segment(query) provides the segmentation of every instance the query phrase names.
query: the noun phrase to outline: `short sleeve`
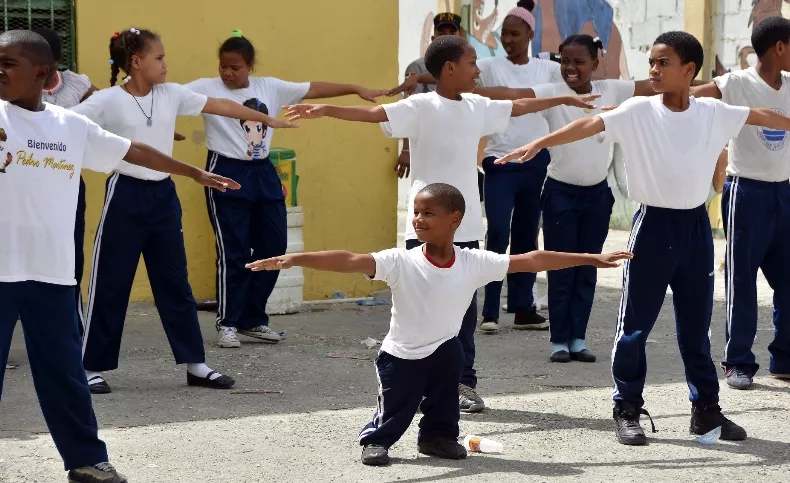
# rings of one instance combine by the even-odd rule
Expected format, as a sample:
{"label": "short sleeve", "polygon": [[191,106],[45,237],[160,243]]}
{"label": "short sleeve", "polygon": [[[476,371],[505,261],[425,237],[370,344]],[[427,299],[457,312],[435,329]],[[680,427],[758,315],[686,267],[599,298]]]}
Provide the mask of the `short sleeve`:
{"label": "short sleeve", "polygon": [[631,125],[631,105],[627,100],[615,109],[607,112],[603,112],[597,115],[603,120],[605,126],[604,131],[595,137],[599,142],[620,142],[623,134],[627,132]]}
{"label": "short sleeve", "polygon": [[487,98],[482,98],[484,103],[485,113],[485,121],[481,137],[505,132],[508,128],[512,113],[513,105],[512,101],[491,100]]}
{"label": "short sleeve", "polygon": [[106,91],[100,91],[96,92],[84,101],[70,109],[71,110],[86,117],[93,122],[101,126],[105,126],[104,109],[104,105],[106,102],[107,92],[109,89]]}
{"label": "short sleeve", "polygon": [[741,77],[732,73],[728,73],[721,76],[714,78],[713,81],[719,89],[722,95],[721,100],[728,104],[733,104],[733,95],[742,87],[742,81]]}
{"label": "short sleeve", "polygon": [[536,86],[532,87],[536,98],[547,98],[554,97],[556,92],[555,84],[541,84]]}
{"label": "short sleeve", "polygon": [[177,100],[177,112],[179,116],[196,116],[200,115],[205,107],[208,98],[206,95],[199,93],[179,84],[166,84],[167,88],[171,91],[171,95]]}
{"label": "short sleeve", "polygon": [[371,254],[375,261],[376,265],[376,274],[372,277],[367,277],[373,280],[386,282],[390,286],[396,284],[399,278],[399,263],[401,259],[406,253],[404,249],[396,248],[376,252]]}
{"label": "short sleeve", "polygon": [[493,57],[486,57],[488,58],[478,59],[478,67],[480,70],[479,82],[478,83],[480,87],[496,87],[493,77],[492,69],[492,65],[491,65],[495,58]]}
{"label": "short sleeve", "polygon": [[75,88],[81,100],[90,89],[92,85],[91,81],[87,75],[83,74],[72,73],[70,81],[75,87]]}
{"label": "short sleeve", "polygon": [[510,256],[506,254],[500,254],[484,250],[473,249],[469,251],[471,256],[475,259],[477,271],[477,283],[478,287],[484,286],[491,282],[502,281],[507,274],[510,263]]}
{"label": "short sleeve", "polygon": [[717,149],[722,149],[725,144],[732,138],[737,136],[745,124],[750,112],[750,108],[743,106],[735,106],[716,100],[715,104],[714,120],[711,132],[719,136]]}
{"label": "short sleeve", "polygon": [[607,87],[611,89],[615,100],[615,104],[619,104],[633,97],[635,92],[635,82],[631,80],[622,80],[613,79],[609,80],[605,80]]}
{"label": "short sleeve", "polygon": [[215,79],[207,78],[202,78],[193,81],[187,84],[182,85],[186,88],[194,92],[206,95],[206,96],[210,95],[211,91],[210,87]]}
{"label": "short sleeve", "polygon": [[417,137],[419,130],[418,108],[419,96],[413,96],[397,102],[383,105],[388,121],[380,124],[383,131],[389,138],[413,138]]}
{"label": "short sleeve", "polygon": [[301,101],[307,94],[310,88],[310,82],[297,83],[285,81],[275,78],[267,78],[268,85],[267,88],[273,92],[277,100],[277,106],[274,107],[279,111],[283,106],[295,104]]}
{"label": "short sleeve", "polygon": [[82,168],[100,172],[109,173],[120,163],[128,152],[131,145],[131,141],[102,129],[99,125],[88,119],[87,124],[86,141],[82,163]]}
{"label": "short sleeve", "polygon": [[548,60],[546,62],[549,64],[550,80],[551,83],[565,83],[561,73],[561,68],[559,63]]}

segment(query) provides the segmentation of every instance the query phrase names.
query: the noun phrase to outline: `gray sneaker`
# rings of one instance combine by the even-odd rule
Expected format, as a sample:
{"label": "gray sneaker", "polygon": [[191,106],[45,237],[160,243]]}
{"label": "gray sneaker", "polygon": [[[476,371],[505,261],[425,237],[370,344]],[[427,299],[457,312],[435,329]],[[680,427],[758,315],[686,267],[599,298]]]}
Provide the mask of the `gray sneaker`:
{"label": "gray sneaker", "polygon": [[238,334],[261,340],[267,343],[279,343],[282,339],[280,335],[267,326],[262,325],[248,329],[237,329]]}
{"label": "gray sneaker", "polygon": [[481,412],[485,409],[485,404],[482,398],[478,395],[474,389],[463,384],[459,384],[459,408],[461,412],[470,413],[476,413]]}
{"label": "gray sneaker", "polygon": [[748,372],[737,367],[732,367],[726,370],[726,382],[729,387],[741,390],[747,390],[752,388],[753,382],[752,375]]}
{"label": "gray sneaker", "polygon": [[80,468],[69,471],[68,476],[69,483],[127,483],[127,479],[122,475],[120,475],[110,463],[106,462],[94,465]]}

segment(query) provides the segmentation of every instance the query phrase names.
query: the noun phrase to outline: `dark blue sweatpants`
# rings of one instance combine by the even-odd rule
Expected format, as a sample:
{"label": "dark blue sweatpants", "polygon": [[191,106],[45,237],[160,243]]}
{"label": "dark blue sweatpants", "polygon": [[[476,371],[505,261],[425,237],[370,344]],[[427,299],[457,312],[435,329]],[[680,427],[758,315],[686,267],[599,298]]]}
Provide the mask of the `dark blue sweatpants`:
{"label": "dark blue sweatpants", "polygon": [[[494,156],[482,160],[485,173],[484,184],[484,198],[487,221],[486,250],[505,254],[509,245],[511,255],[527,253],[536,250],[541,215],[540,198],[550,158],[549,151],[543,150],[532,160],[526,163],[509,163],[501,165],[494,165]],[[536,273],[521,272],[507,275],[508,292],[507,296],[508,312],[515,313],[527,313],[535,311],[532,289],[536,278]],[[497,281],[486,285],[482,316],[488,319],[499,319],[500,299],[503,282]]]}
{"label": "dark blue sweatpants", "polygon": [[[545,250],[577,253],[600,253],[607,237],[614,198],[606,180],[594,186],[580,186],[568,184],[548,177],[545,182],[541,199],[543,215],[543,226],[544,246]],[[551,342],[561,344],[576,339],[584,340],[594,298],[598,270],[591,266],[584,266],[552,271],[548,272],[548,293]]]}
{"label": "dark blue sweatpants", "polygon": [[75,290],[77,309],[80,323],[79,325],[80,335],[84,336],[84,324],[85,324],[81,291],[81,286],[84,268],[84,245],[85,223],[86,199],[86,189],[84,179],[80,177],[77,208],[75,223],[74,239],[75,245],[75,277],[77,285]]}
{"label": "dark blue sweatpants", "polygon": [[[475,292],[471,302],[463,318],[461,328],[458,335],[458,338],[462,347],[465,360],[463,366],[460,382],[475,390],[477,383],[476,371],[474,367],[475,356],[476,354],[474,336],[477,324],[477,292]],[[456,242],[455,245],[461,248],[479,249],[479,242]],[[406,248],[410,250],[423,244],[415,239],[411,240],[406,240]]]}
{"label": "dark blue sweatpants", "polygon": [[196,303],[188,280],[187,265],[181,219],[182,211],[172,178],[159,181],[147,181],[115,173],[107,179],[105,202],[95,241],[86,315],[83,362],[86,370],[100,372],[117,368],[124,323],[135,272],[142,254],[158,312],[177,364],[205,362],[204,346],[197,315]]}
{"label": "dark blue sweatpants", "polygon": [[440,437],[458,438],[459,426],[460,415],[458,402],[459,396],[458,382],[463,364],[463,353],[460,341],[455,337],[441,344],[431,355],[425,358],[414,360],[401,359],[383,351],[379,352],[375,362],[376,373],[379,384],[377,407],[372,421],[363,428],[359,436],[360,445],[378,444],[388,448],[398,441],[408,428],[419,408],[423,414],[419,424],[418,441]]}
{"label": "dark blue sweatpants", "polygon": [[775,183],[759,181],[741,177],[728,177],[724,187],[722,199],[722,213],[727,241],[727,250],[725,262],[726,306],[726,345],[723,364],[727,368],[737,366],[753,373],[759,368],[752,350],[757,328],[757,295],[756,282],[757,272],[760,268],[774,292],[774,308],[773,312],[774,340],[768,347],[770,354],[769,372],[790,375],[790,185],[787,181]]}
{"label": "dark blue sweatpants", "polygon": [[[91,397],[81,359],[81,342],[77,312],[74,305],[75,287],[28,281],[26,282],[0,282],[0,367],[4,368],[7,361],[12,337],[17,320],[21,320],[34,385],[46,423],[67,470],[88,466],[108,461],[106,446],[98,437],[98,428],[91,401]],[[4,370],[0,370],[0,398],[2,394]]]}
{"label": "dark blue sweatpants", "polygon": [[629,402],[640,408],[644,402],[642,395],[647,371],[646,342],[662,307],[668,285],[672,290],[678,343],[690,392],[690,400],[709,404],[718,402],[719,388],[716,369],[712,360],[709,333],[712,310],[714,281],[712,233],[708,216],[704,205],[693,209],[677,210],[642,205],[635,217],[627,248],[635,257],[625,262],[623,272],[623,287],[613,352],[612,371],[614,381],[613,400]]}
{"label": "dark blue sweatpants", "polygon": [[282,185],[274,167],[268,158],[263,160],[237,160],[208,151],[207,171],[233,179],[242,185],[240,190],[222,192],[206,189],[206,196],[208,211],[216,239],[217,263],[216,287],[218,306],[216,326],[219,331],[220,326],[248,329],[270,323],[265,308],[276,283],[280,271],[266,271],[252,272],[244,266],[251,261],[280,256],[287,252],[287,220]]}

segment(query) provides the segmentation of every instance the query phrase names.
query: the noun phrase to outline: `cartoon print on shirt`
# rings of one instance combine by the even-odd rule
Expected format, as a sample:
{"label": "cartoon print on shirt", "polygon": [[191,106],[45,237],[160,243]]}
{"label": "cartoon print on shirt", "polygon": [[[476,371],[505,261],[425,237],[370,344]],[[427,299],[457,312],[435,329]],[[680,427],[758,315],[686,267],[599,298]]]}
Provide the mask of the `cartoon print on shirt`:
{"label": "cartoon print on shirt", "polygon": [[[247,157],[250,159],[264,159],[264,153],[266,150],[264,144],[267,132],[267,127],[260,122],[250,121],[240,121],[241,128],[244,132],[244,136],[247,143]],[[256,98],[247,99],[243,104],[244,106],[250,108],[268,115],[269,111],[267,105]]]}
{"label": "cartoon print on shirt", "polygon": [[13,162],[13,158],[12,154],[8,151],[5,161],[0,169],[0,173],[6,173],[6,168]]}

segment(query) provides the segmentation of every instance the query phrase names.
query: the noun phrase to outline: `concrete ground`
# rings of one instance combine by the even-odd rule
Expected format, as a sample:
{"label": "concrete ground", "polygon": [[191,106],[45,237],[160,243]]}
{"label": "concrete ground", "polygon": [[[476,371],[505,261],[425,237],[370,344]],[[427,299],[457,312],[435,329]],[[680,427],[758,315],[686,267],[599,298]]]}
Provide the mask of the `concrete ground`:
{"label": "concrete ground", "polygon": [[[186,387],[184,370],[175,366],[153,305],[133,305],[129,312],[119,370],[106,375],[115,392],[94,398],[94,406],[113,461],[134,482],[212,482],[393,481],[408,482],[467,481],[623,480],[668,481],[786,481],[790,470],[790,383],[772,379],[761,369],[755,390],[741,393],[722,386],[722,404],[727,414],[750,431],[749,441],[702,446],[688,434],[689,406],[674,330],[670,295],[648,342],[649,375],[645,399],[659,431],[648,447],[624,447],[615,442],[609,397],[611,345],[620,290],[620,270],[601,271],[587,341],[600,358],[596,364],[553,364],[548,361],[548,333],[512,331],[510,315],[504,315],[501,334],[477,336],[479,389],[490,408],[482,414],[462,416],[461,433],[492,437],[506,446],[502,455],[472,455],[467,461],[451,462],[424,457],[416,453],[416,423],[391,451],[393,466],[373,469],[361,465],[355,435],[370,417],[375,404],[376,382],[371,363],[377,349],[368,349],[359,342],[369,336],[381,340],[388,327],[388,306],[366,307],[342,304],[272,319],[272,328],[289,331],[285,342],[272,346],[245,339],[241,349],[218,349],[213,344],[213,315],[201,313],[209,364],[236,377],[238,389],[283,391],[279,394],[238,394]],[[8,362],[17,368],[6,371],[0,418],[0,482],[65,482],[62,464],[44,425],[33,388],[19,327]],[[754,349],[762,366],[768,366],[767,344],[772,340],[770,291],[761,278],[758,338]],[[721,356],[723,343],[723,275],[718,273],[712,335],[714,360]],[[606,249],[623,249],[627,233],[611,231]],[[723,258],[723,244],[717,240],[717,262]],[[539,277],[539,292],[545,293],[545,279]]]}

